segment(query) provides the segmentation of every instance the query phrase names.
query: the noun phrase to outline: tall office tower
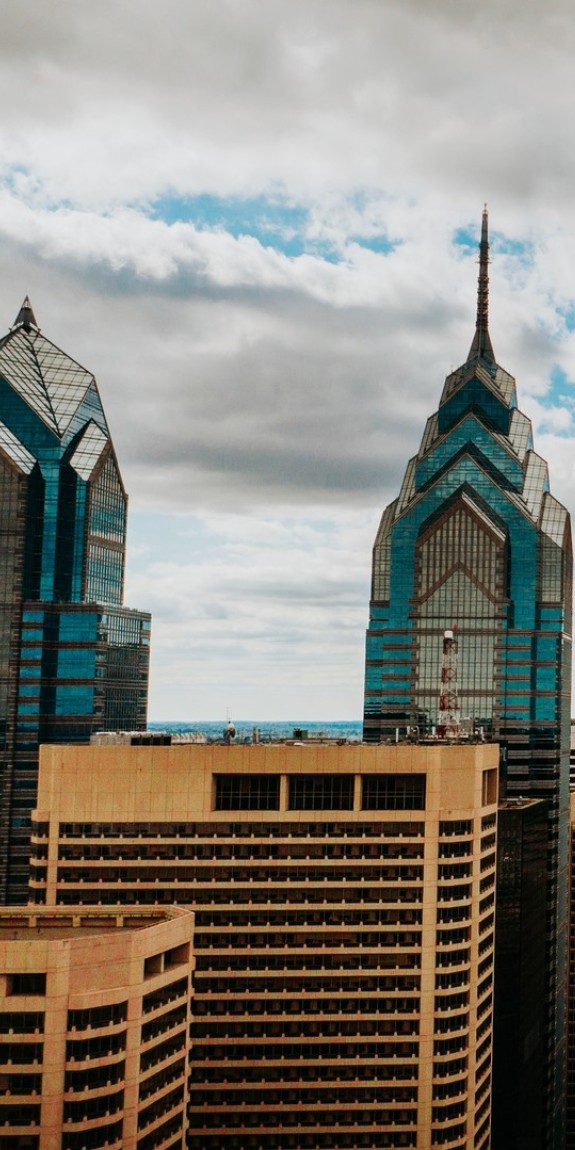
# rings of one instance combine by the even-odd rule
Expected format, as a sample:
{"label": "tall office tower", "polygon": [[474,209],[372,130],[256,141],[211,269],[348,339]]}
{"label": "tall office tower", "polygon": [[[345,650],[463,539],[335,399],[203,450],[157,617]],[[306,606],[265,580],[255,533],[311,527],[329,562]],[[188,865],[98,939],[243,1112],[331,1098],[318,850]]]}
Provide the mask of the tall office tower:
{"label": "tall office tower", "polygon": [[176,907],[141,910],[117,907],[106,909],[0,909],[0,1145],[3,1150],[125,1150],[184,1150],[191,994],[193,913]]}
{"label": "tall office tower", "polygon": [[409,463],[399,496],[384,511],[375,542],[369,630],[367,635],[364,738],[372,743],[395,736],[396,728],[430,730],[438,721],[444,630],[457,626],[459,642],[458,688],[462,722],[480,726],[501,748],[504,793],[549,800],[547,896],[546,1136],[540,1145],[561,1146],[564,1115],[565,1041],[565,991],[571,645],[572,552],[569,513],[549,492],[547,464],[534,452],[530,420],[516,408],[515,380],[496,363],[488,328],[488,224],[483,213],[476,329],[466,362],[447,377],[438,411],[428,420],[419,452]]}
{"label": "tall office tower", "polygon": [[32,899],[61,907],[107,903],[190,905],[195,915],[188,1147],[192,1150],[400,1150],[405,1149],[488,1150],[490,1137],[496,809],[498,749],[492,746],[148,746],[42,747],[38,811],[34,813]]}
{"label": "tall office tower", "polygon": [[94,376],[45,338],[26,299],[10,332],[0,342],[0,903],[19,903],[27,900],[30,812],[35,807],[39,743],[88,741],[92,732],[106,727],[141,728],[146,722],[150,615],[122,608],[127,501]]}

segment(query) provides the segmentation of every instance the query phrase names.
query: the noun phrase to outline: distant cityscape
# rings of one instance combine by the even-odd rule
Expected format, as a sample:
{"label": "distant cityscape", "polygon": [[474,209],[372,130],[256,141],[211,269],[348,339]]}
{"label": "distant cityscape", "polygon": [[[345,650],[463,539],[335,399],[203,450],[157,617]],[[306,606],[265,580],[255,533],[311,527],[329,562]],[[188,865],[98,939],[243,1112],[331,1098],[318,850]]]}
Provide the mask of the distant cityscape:
{"label": "distant cityscape", "polygon": [[[362,739],[363,724],[361,720],[339,721],[311,721],[287,720],[274,722],[243,719],[234,720],[236,742],[252,742],[255,731],[261,741],[290,738],[311,736],[315,738],[322,737],[358,741]],[[191,732],[204,733],[209,740],[221,738],[226,729],[227,720],[211,721],[190,721],[149,722],[148,728],[157,731],[163,730],[172,734]]]}

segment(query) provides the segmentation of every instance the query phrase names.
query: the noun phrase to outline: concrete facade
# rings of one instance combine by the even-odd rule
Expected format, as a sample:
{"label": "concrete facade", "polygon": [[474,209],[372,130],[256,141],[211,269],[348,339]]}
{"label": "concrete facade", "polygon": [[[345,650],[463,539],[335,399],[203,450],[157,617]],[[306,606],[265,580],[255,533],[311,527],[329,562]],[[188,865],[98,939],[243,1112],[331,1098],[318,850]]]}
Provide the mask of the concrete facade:
{"label": "concrete facade", "polygon": [[42,749],[38,808],[33,821],[32,898],[38,903],[101,905],[106,903],[187,904],[194,908],[196,964],[188,1118],[190,1150],[414,1147],[485,1150],[489,1147],[498,748],[488,745],[311,746],[47,747]]}
{"label": "concrete facade", "polygon": [[79,907],[66,909],[0,910],[0,1146],[5,1150],[17,1147],[33,1150],[76,1150],[106,1146],[120,1150],[142,1150],[158,1146],[182,1147],[185,1143],[185,1093],[188,1069],[192,960],[193,913],[176,907],[140,909]]}

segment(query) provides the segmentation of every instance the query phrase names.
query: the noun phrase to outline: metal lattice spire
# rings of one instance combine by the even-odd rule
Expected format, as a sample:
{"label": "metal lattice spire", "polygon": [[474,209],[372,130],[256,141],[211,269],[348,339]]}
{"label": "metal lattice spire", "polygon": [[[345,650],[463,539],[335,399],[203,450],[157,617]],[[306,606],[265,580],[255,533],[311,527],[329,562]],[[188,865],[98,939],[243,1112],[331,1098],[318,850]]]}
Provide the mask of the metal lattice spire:
{"label": "metal lattice spire", "polygon": [[479,357],[491,363],[496,363],[488,328],[489,314],[489,278],[488,274],[489,254],[488,229],[488,215],[487,208],[485,204],[482,216],[481,240],[479,247],[480,254],[479,265],[476,328],[469,354],[468,359]]}

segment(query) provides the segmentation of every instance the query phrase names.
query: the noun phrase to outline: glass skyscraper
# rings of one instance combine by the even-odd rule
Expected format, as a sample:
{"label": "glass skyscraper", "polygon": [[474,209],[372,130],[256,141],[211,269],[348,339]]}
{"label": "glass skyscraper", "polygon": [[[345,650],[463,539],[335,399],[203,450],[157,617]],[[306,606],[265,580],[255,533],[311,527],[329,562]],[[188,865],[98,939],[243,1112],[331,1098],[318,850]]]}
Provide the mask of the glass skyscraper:
{"label": "glass skyscraper", "polygon": [[127,500],[94,377],[41,334],[27,298],[10,332],[0,340],[0,903],[27,901],[30,812],[36,803],[39,743],[86,742],[94,731],[111,728],[140,729],[146,725],[150,615],[122,607]]}
{"label": "glass skyscraper", "polygon": [[502,795],[544,798],[548,804],[547,929],[545,1042],[548,1055],[545,1071],[546,1131],[542,1146],[561,1146],[564,1094],[565,1030],[565,976],[571,658],[572,549],[569,513],[550,493],[547,464],[534,450],[530,420],[517,408],[515,379],[495,361],[488,325],[488,224],[486,211],[482,220],[476,329],[466,362],[446,378],[438,411],[428,420],[418,454],[409,462],[399,495],[384,511],[374,546],[370,616],[366,654],[364,739],[375,743],[406,734],[429,735],[438,724],[444,630],[457,628],[458,656],[457,676],[461,723],[467,730],[482,728],[485,736],[501,744]]}

